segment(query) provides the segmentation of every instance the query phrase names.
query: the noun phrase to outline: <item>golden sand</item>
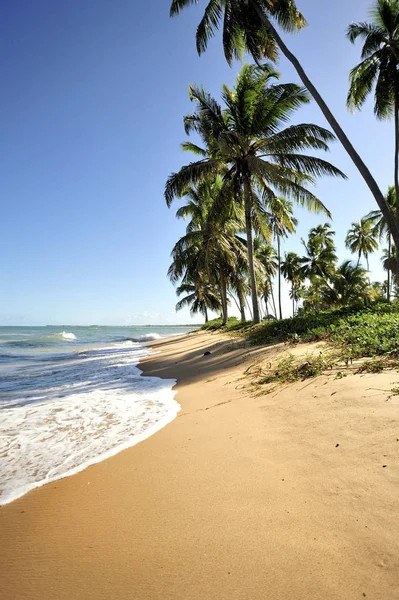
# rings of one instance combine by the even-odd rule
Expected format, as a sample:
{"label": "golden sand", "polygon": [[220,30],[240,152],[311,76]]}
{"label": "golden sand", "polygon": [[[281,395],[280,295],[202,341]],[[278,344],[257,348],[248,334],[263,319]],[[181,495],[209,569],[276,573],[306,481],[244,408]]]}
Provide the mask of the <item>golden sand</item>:
{"label": "golden sand", "polygon": [[[234,345],[218,334],[199,333],[152,344],[160,352],[143,361],[144,374],[178,378],[178,399],[182,409],[175,421],[144,442],[78,474],[33,491],[0,510],[0,597],[5,600],[95,600],[363,600],[399,600],[399,397],[390,397],[389,390],[398,383],[399,375],[393,372],[378,375],[352,376],[339,380],[323,377],[282,387],[270,395],[255,395],[242,373],[254,361],[268,361],[276,349],[249,349]],[[213,353],[203,357],[205,349]]]}

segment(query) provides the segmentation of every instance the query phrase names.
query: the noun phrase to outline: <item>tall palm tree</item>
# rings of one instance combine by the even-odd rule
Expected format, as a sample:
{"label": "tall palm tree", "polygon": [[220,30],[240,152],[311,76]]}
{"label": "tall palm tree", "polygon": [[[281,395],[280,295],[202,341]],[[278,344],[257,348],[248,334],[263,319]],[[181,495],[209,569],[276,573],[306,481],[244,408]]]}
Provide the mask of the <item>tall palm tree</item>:
{"label": "tall palm tree", "polygon": [[[188,197],[189,201],[184,210],[177,211],[179,215],[189,214],[192,218],[187,227],[186,234],[179,239],[172,251],[172,257],[173,261],[168,272],[169,276],[174,283],[182,278],[182,283],[178,289],[182,293],[192,291],[190,286],[194,285],[196,292],[204,289],[204,282],[212,292],[216,286],[220,293],[220,302],[223,318],[223,324],[227,323],[228,313],[228,286],[231,278],[236,276],[237,266],[241,267],[245,261],[246,253],[246,243],[238,235],[244,226],[243,211],[236,207],[234,214],[220,213],[216,215],[213,209],[215,201],[223,186],[222,178],[218,175],[214,181],[202,181],[196,187],[190,186],[182,190],[182,196]],[[182,305],[189,303],[183,299]],[[214,309],[211,302],[208,307]]]}
{"label": "tall palm tree", "polygon": [[376,237],[376,233],[373,229],[372,223],[366,217],[362,217],[359,222],[353,222],[347,234],[345,241],[346,247],[354,254],[358,254],[357,266],[359,266],[362,255],[366,260],[367,270],[369,273],[369,262],[368,258],[371,253],[378,249],[378,242]]}
{"label": "tall palm tree", "polygon": [[263,271],[260,276],[261,281],[259,283],[258,288],[265,303],[266,312],[266,316],[269,316],[268,303],[271,298],[275,317],[277,318],[277,313],[273,290],[272,278],[275,277],[278,267],[276,251],[272,245],[263,241],[257,236],[254,240],[254,250],[256,258],[263,267]]}
{"label": "tall palm tree", "polygon": [[[273,23],[277,24],[284,31],[290,32],[303,28],[307,21],[297,8],[294,0],[209,0],[197,29],[196,36],[197,51],[200,54],[206,50],[209,41],[220,27],[223,32],[222,36],[224,52],[228,63],[231,64],[233,58],[240,58],[247,51],[258,65],[263,58],[275,61],[280,50],[296,70],[302,82],[315,100],[333,131],[342,144],[362,176],[374,197],[388,224],[396,245],[399,247],[399,227],[388,210],[383,195],[371,173],[351,143],[324,100],[307,75],[299,60],[287,47]],[[178,15],[187,6],[197,4],[199,0],[172,0],[170,12],[171,17]]]}
{"label": "tall palm tree", "polygon": [[204,148],[190,142],[183,145],[183,149],[198,153],[202,158],[185,166],[177,173],[173,173],[166,182],[165,197],[168,206],[189,185],[194,185],[219,173],[223,175],[223,185],[215,206],[226,211],[233,200],[230,192],[234,189],[234,200],[244,205],[249,269],[254,322],[258,323],[260,319],[254,263],[253,234],[254,227],[266,238],[270,235],[267,209],[276,199],[279,194],[292,198],[298,203],[316,212],[330,213],[325,206],[306,186],[314,183],[317,176],[327,175],[345,177],[343,173],[327,161],[304,153],[307,149],[328,150],[328,143],[335,138],[328,130],[312,124],[302,124],[285,127],[295,110],[308,101],[307,91],[294,84],[271,84],[270,80],[277,75],[268,67],[259,68],[245,64],[238,76],[234,89],[223,86],[224,110],[211,95],[201,88],[191,86],[190,95],[196,106],[196,111],[185,118],[186,133],[195,132],[201,136]]}
{"label": "tall palm tree", "polygon": [[[353,44],[358,39],[363,39],[362,62],[352,69],[350,76],[350,87],[348,97],[348,104],[350,108],[358,109],[362,106],[374,87],[374,113],[378,119],[394,118],[395,132],[394,184],[397,202],[399,202],[399,74],[398,70],[399,60],[399,0],[377,0],[371,12],[371,22],[353,23],[349,26],[347,35]],[[399,228],[399,210],[397,205],[396,216],[396,223]]]}
{"label": "tall palm tree", "polygon": [[290,295],[292,300],[293,318],[295,315],[295,302],[297,298],[296,290],[298,290],[303,278],[301,270],[302,262],[300,257],[294,252],[290,252],[285,254],[285,258],[281,266],[281,271],[283,275],[291,284],[291,291]]}
{"label": "tall palm tree", "polygon": [[298,221],[293,215],[293,203],[285,198],[277,197],[270,204],[271,215],[269,219],[271,231],[277,242],[278,270],[278,292],[279,314],[280,321],[282,318],[281,278],[281,238],[286,238],[291,233],[295,232]]}
{"label": "tall palm tree", "polygon": [[[392,255],[392,237],[383,215],[380,210],[375,210],[370,212],[365,216],[366,220],[371,222],[373,229],[373,231],[380,241],[384,238],[386,238],[388,243],[388,251],[387,256],[388,260],[387,264],[392,265],[391,257]],[[386,195],[386,202],[392,213],[396,214],[396,195],[394,186],[390,186]],[[391,267],[387,271],[387,285],[386,289],[388,302],[390,302],[391,292]],[[399,274],[396,263],[393,269],[398,276]]]}
{"label": "tall palm tree", "polygon": [[301,258],[301,276],[310,280],[311,288],[308,292],[312,297],[312,303],[316,309],[319,307],[321,302],[321,291],[324,286],[331,287],[330,281],[335,273],[335,265],[337,258],[334,240],[335,232],[331,230],[331,226],[327,223],[311,229],[308,236],[308,242],[302,241],[306,251],[306,256]]}

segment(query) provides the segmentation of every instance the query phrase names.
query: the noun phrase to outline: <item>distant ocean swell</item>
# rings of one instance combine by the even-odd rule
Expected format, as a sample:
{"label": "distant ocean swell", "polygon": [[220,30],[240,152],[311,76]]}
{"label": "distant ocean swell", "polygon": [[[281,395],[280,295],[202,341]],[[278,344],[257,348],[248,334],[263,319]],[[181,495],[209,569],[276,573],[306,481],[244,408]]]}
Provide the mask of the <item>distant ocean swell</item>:
{"label": "distant ocean swell", "polygon": [[[174,381],[142,376],[137,364],[141,358],[149,354],[149,350],[138,343],[162,337],[157,334],[139,334],[118,343],[113,343],[61,355],[36,355],[30,346],[31,355],[8,355],[16,360],[14,368],[3,371],[0,381],[0,505],[8,503],[35,488],[63,477],[74,474],[131,446],[150,436],[175,418],[180,408],[174,397]],[[62,339],[65,346],[71,342],[78,342],[77,335],[62,331],[56,338],[53,334],[24,341],[31,343],[52,345],[54,339]]]}

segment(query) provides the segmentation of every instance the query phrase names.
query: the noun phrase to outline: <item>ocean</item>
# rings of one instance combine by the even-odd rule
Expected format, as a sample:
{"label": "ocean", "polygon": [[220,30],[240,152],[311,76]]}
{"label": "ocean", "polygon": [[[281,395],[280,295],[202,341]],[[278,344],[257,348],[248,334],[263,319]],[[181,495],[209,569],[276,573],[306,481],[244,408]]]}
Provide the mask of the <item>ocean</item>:
{"label": "ocean", "polygon": [[66,476],[72,475],[133,445],[153,434],[176,417],[180,407],[174,399],[174,381],[151,377],[142,377],[137,363],[151,352],[144,342],[190,331],[196,327],[57,327],[0,327],[0,505],[8,503],[35,488]]}

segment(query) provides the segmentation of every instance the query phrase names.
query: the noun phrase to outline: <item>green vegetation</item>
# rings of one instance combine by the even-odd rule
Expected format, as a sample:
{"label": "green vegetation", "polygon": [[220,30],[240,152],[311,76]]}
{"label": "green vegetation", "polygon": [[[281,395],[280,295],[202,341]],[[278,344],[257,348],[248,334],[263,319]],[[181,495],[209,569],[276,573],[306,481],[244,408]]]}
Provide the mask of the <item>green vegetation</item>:
{"label": "green vegetation", "polygon": [[329,341],[334,346],[343,350],[340,356],[352,359],[366,357],[384,356],[399,360],[399,303],[389,304],[385,303],[374,303],[364,308],[348,307],[340,309],[305,313],[290,319],[266,321],[258,325],[253,325],[249,323],[241,324],[237,319],[232,319],[227,328],[222,328],[221,320],[210,321],[204,328],[215,330],[234,331],[244,336],[253,344],[269,344],[281,342],[300,343],[318,341]]}
{"label": "green vegetation", "polygon": [[303,358],[298,360],[291,354],[280,361],[277,366],[274,373],[258,380],[257,383],[261,385],[269,383],[291,383],[299,380],[303,380],[323,374],[328,369],[332,369],[333,363],[331,360],[321,353],[317,356],[308,354]]}
{"label": "green vegetation", "polygon": [[[399,226],[373,176],[357,152],[297,58],[288,48],[279,31],[290,33],[301,29],[308,23],[297,7],[295,0],[209,0],[196,31],[196,44],[199,55],[206,50],[210,39],[221,29],[223,47],[226,59],[230,65],[234,59],[240,58],[247,52],[258,66],[264,60],[276,61],[280,51],[292,65],[304,85],[318,105],[329,125],[349,155],[376,201],[396,245],[399,249]],[[376,0],[370,14],[371,22],[353,23],[348,27],[348,38],[354,44],[358,39],[363,40],[362,62],[351,71],[351,85],[348,97],[348,105],[358,109],[375,86],[376,110],[377,117],[382,118],[393,116],[395,121],[395,171],[394,176],[397,201],[399,203],[399,134],[398,117],[399,95],[397,80],[399,60],[399,0]],[[197,0],[172,0],[170,14],[176,16],[189,5],[197,4]]]}
{"label": "green vegetation", "polygon": [[[362,62],[351,70],[347,104],[350,109],[359,109],[373,90],[375,97],[374,111],[377,118],[395,118],[395,144],[393,184],[384,195],[297,59],[288,49],[280,34],[302,29],[307,22],[293,0],[209,0],[195,35],[199,54],[206,50],[209,41],[221,28],[224,53],[228,62],[249,55],[256,64],[244,64],[232,88],[223,85],[217,98],[198,85],[189,85],[193,111],[183,119],[188,138],[181,147],[195,158],[168,177],[164,194],[167,205],[183,200],[175,215],[187,221],[185,233],[174,245],[168,274],[180,298],[175,308],[189,307],[193,314],[204,314],[207,330],[237,331],[254,343],[293,342],[324,340],[341,349],[345,360],[380,356],[383,364],[398,356],[398,308],[392,297],[398,296],[399,268],[399,137],[399,0],[375,0],[369,22],[350,24],[347,34],[351,43],[362,41]],[[313,191],[318,178],[326,176],[346,177],[339,169],[321,157],[337,137],[357,166],[379,207],[350,225],[345,241],[346,248],[355,256],[355,260],[339,260],[332,226],[329,221],[313,227],[302,241],[303,252],[282,252],[281,244],[295,234],[298,223],[295,212],[298,205],[323,216],[323,220],[332,218],[328,208]],[[311,123],[301,123],[299,111],[309,102],[311,96],[318,104],[332,131]],[[274,66],[280,52],[292,63],[305,87],[282,81]],[[370,282],[369,257],[384,241],[382,264],[387,273],[387,282]],[[292,303],[292,319],[282,319],[281,283],[283,276],[289,284]],[[196,0],[172,0],[171,15],[177,15]],[[310,366],[290,365],[298,374],[320,368],[309,359]],[[241,321],[229,318],[230,307],[236,305]],[[378,358],[363,364],[365,369],[379,369]],[[220,314],[220,319],[209,321],[209,312]]]}

